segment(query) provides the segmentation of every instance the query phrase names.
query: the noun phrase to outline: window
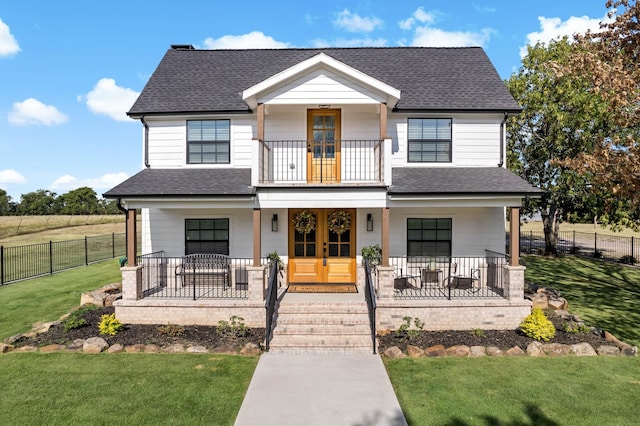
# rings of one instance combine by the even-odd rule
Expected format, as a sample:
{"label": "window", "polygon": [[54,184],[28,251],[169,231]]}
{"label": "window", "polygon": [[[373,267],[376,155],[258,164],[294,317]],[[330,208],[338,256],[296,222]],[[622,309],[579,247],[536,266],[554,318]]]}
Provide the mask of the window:
{"label": "window", "polygon": [[187,164],[226,164],[230,163],[230,120],[192,120],[187,122]]}
{"label": "window", "polygon": [[451,218],[409,218],[407,221],[407,256],[451,256],[452,222]]}
{"label": "window", "polygon": [[185,224],[185,254],[205,253],[229,255],[229,218],[223,218],[221,219],[186,219]]}
{"label": "window", "polygon": [[408,162],[451,162],[452,130],[452,119],[409,118],[408,121]]}

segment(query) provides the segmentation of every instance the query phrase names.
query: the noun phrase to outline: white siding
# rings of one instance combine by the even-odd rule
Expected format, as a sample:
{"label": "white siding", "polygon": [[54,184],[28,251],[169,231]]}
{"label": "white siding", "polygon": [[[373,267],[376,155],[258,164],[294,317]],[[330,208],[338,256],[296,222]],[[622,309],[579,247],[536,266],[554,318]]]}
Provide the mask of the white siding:
{"label": "white siding", "polygon": [[385,98],[343,76],[327,70],[319,69],[259,97],[258,103],[277,104],[307,104],[311,103],[328,104],[342,103],[347,104],[370,104],[384,102]]}

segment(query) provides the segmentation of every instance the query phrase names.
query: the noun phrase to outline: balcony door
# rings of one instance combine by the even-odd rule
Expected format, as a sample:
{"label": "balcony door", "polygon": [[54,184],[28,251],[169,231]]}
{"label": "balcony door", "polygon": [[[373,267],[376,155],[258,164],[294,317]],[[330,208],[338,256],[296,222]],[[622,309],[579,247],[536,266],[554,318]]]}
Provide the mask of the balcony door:
{"label": "balcony door", "polygon": [[308,109],[307,138],[307,179],[309,183],[338,183],[340,179],[340,123],[341,111],[338,109]]}
{"label": "balcony door", "polygon": [[[289,214],[289,283],[338,284],[355,283],[356,279],[355,244],[355,209],[290,209]],[[328,223],[331,213],[336,211],[349,216],[350,228],[339,233],[332,231]],[[298,212],[302,212],[313,217],[314,226],[306,232],[297,231],[295,225]]]}

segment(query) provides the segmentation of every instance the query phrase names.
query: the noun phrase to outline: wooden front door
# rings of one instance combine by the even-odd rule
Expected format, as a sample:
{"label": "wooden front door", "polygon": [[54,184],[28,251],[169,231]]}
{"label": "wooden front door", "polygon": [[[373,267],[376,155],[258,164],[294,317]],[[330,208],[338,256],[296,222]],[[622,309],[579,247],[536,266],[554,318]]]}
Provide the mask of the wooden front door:
{"label": "wooden front door", "polygon": [[336,183],[340,181],[340,119],[341,115],[339,109],[308,109],[307,158],[307,178],[309,183]]}
{"label": "wooden front door", "polygon": [[[325,283],[329,284],[342,283],[355,283],[356,279],[355,244],[355,209],[290,209],[289,214],[289,283]],[[349,216],[350,227],[341,233],[331,230],[328,220],[333,217],[332,212],[345,212],[340,214]],[[312,217],[315,224],[307,234],[296,229],[295,223],[301,212]]]}

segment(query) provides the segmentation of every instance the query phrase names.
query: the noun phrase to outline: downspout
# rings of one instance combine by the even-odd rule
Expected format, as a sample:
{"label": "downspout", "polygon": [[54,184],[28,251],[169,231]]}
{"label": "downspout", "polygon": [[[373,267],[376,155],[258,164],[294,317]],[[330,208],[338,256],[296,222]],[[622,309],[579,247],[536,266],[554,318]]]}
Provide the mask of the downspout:
{"label": "downspout", "polygon": [[508,118],[508,114],[509,113],[505,112],[504,117],[500,125],[500,162],[498,165],[498,167],[502,168],[504,164],[504,157],[505,133],[504,128],[506,121]]}
{"label": "downspout", "polygon": [[144,119],[144,118],[143,114],[140,118],[140,120],[143,125],[145,129],[144,134],[144,163],[145,167],[149,168],[150,166],[149,162],[148,147],[149,131],[149,127],[147,123]]}

